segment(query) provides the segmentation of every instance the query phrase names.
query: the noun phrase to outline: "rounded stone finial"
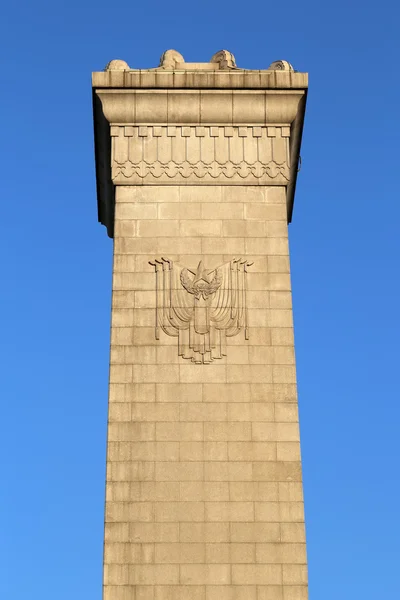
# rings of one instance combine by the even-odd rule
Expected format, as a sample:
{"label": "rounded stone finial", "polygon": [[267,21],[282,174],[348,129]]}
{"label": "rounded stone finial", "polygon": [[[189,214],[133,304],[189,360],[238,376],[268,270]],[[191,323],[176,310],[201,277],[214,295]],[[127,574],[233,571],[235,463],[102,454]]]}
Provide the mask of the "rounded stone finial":
{"label": "rounded stone finial", "polygon": [[279,61],[274,61],[268,68],[268,70],[277,70],[292,71],[293,73],[294,69],[293,66],[288,61],[282,60],[277,60]]}
{"label": "rounded stone finial", "polygon": [[236,63],[234,55],[230,51],[226,50],[220,50],[212,56],[210,63],[219,63],[219,67],[221,70],[226,69],[232,68],[236,68]]}
{"label": "rounded stone finial", "polygon": [[175,69],[177,64],[185,62],[184,57],[177,51],[173,49],[169,49],[163,53],[161,57],[159,66],[165,69],[169,69],[171,70]]}
{"label": "rounded stone finial", "polygon": [[109,62],[106,66],[104,70],[107,71],[121,71],[130,70],[130,68],[127,62],[123,60],[118,59],[114,59]]}

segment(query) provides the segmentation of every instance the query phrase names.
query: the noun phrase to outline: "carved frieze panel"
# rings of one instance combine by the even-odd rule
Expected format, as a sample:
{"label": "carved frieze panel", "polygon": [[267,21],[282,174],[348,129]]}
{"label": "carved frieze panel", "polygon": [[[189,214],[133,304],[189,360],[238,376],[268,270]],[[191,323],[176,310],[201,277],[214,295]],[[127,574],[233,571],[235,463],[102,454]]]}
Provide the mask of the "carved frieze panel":
{"label": "carved frieze panel", "polygon": [[112,177],[114,184],[132,185],[149,184],[242,184],[287,185],[290,175],[289,143],[290,126],[245,126],[241,127],[225,126],[111,126],[112,148]]}
{"label": "carved frieze panel", "polygon": [[178,355],[197,364],[208,364],[227,355],[226,338],[235,336],[243,330],[245,339],[248,340],[248,312],[246,299],[247,285],[247,269],[253,264],[245,259],[234,259],[222,265],[209,269],[200,261],[197,268],[189,269],[166,258],[161,258],[149,263],[155,268],[155,291],[156,295],[155,336],[158,341],[161,330],[167,335],[177,337]]}

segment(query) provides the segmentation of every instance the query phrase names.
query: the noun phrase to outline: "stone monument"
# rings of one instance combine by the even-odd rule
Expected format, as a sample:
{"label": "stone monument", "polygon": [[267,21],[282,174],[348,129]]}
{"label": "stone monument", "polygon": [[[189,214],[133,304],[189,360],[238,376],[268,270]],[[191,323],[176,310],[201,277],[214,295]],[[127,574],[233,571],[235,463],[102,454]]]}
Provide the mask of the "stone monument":
{"label": "stone monument", "polygon": [[307,74],[296,72],[286,60],[272,63],[266,71],[237,68],[234,56],[225,50],[216,53],[208,63],[187,63],[175,49],[164,52],[158,69],[134,70],[121,60],[112,60],[103,72],[93,73],[96,169],[99,219],[114,242],[104,561],[104,600],[307,600],[306,557],[287,226],[292,214],[307,90]]}

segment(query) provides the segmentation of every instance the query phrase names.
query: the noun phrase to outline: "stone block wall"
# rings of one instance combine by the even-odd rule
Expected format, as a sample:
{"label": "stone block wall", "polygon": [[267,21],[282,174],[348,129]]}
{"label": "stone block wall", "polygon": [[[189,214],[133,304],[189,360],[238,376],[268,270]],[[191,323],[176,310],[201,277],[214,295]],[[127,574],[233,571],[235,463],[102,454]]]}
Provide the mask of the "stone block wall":
{"label": "stone block wall", "polygon": [[[286,188],[282,186],[206,185],[117,185],[116,192],[107,468],[104,573],[104,600],[307,600],[306,560],[287,227]],[[164,258],[195,273],[200,261],[207,272],[237,259],[248,262],[246,286],[247,328],[226,339],[226,355],[207,364],[197,364],[178,354],[178,337],[160,330],[156,334],[157,290],[154,262]]]}

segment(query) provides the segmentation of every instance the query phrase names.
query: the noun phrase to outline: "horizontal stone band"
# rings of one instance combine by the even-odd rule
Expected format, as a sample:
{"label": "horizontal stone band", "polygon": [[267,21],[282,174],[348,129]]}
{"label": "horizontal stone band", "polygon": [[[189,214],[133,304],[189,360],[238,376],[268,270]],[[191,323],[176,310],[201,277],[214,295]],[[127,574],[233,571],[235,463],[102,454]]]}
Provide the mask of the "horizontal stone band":
{"label": "horizontal stone band", "polygon": [[208,178],[213,180],[226,178],[228,180],[239,177],[243,180],[252,176],[257,179],[266,178],[274,179],[277,178],[277,183],[286,183],[289,179],[289,170],[286,163],[279,165],[273,161],[263,164],[258,161],[251,165],[243,161],[237,164],[228,161],[224,164],[220,164],[215,161],[209,164],[202,162],[191,164],[186,161],[180,164],[171,161],[165,164],[158,161],[149,164],[142,161],[138,163],[127,162],[120,164],[114,161],[112,169],[112,179],[121,182],[121,177],[127,179],[153,177],[157,179],[165,177],[172,179],[177,177],[181,177],[186,179],[194,176],[200,179]]}

